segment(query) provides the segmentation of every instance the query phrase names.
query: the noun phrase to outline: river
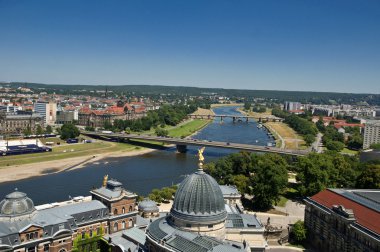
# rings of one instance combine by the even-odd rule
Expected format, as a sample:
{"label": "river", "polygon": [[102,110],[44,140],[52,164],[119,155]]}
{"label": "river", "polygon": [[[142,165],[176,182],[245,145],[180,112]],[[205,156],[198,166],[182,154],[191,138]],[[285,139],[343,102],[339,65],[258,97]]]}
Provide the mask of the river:
{"label": "river", "polygon": [[[0,184],[0,199],[5,197],[5,195],[11,192],[16,188],[20,191],[24,192],[34,201],[35,205],[63,201],[75,196],[87,196],[93,187],[101,187],[103,176],[108,173],[109,178],[114,178],[120,181],[126,189],[134,192],[140,195],[146,195],[153,189],[179,183],[186,175],[194,172],[197,168],[197,148],[189,146],[187,154],[176,153],[176,148],[169,148],[165,150],[160,150],[139,156],[133,157],[108,158],[88,165],[83,168],[65,172],[36,177]],[[257,129],[257,123],[252,120],[247,123],[245,121],[233,123],[232,119],[226,117],[221,124],[220,119],[216,119],[210,124],[192,137],[197,139],[261,145],[265,145],[269,142],[273,143],[273,139],[269,138],[266,129]],[[228,154],[234,152],[226,149],[212,148],[206,148],[204,154],[206,162],[211,161]],[[213,109],[216,114],[240,114],[235,107],[222,107]]]}

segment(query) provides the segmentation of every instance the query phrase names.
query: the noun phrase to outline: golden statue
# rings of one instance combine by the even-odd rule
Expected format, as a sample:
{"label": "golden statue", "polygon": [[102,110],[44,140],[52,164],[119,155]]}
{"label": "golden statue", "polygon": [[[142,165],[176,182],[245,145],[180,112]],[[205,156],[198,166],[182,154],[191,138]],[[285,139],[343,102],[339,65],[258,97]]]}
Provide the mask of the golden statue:
{"label": "golden statue", "polygon": [[108,179],[108,174],[104,176],[103,181],[103,187],[107,187],[106,186]]}
{"label": "golden statue", "polygon": [[205,158],[204,160],[204,158],[203,153],[205,149],[205,147],[203,147],[199,149],[198,152],[199,164],[198,162],[199,170],[203,170],[203,166]]}

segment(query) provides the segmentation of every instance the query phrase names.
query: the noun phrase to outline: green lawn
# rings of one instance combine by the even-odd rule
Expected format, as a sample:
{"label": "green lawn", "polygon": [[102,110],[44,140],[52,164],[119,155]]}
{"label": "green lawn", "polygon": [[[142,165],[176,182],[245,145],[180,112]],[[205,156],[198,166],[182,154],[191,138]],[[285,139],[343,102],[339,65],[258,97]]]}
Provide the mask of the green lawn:
{"label": "green lawn", "polygon": [[109,142],[99,141],[94,143],[80,144],[74,144],[54,147],[52,152],[40,153],[9,156],[0,157],[0,167],[40,162],[65,159],[68,158],[84,156],[91,155],[95,155],[98,153],[104,153],[118,151],[130,151],[139,148],[128,144],[122,143],[117,143]]}
{"label": "green lawn", "polygon": [[169,130],[169,136],[174,137],[185,137],[190,135],[201,129],[207,125],[212,121],[208,120],[195,119],[195,120],[190,121],[187,123],[177,127],[170,129]]}
{"label": "green lawn", "polygon": [[351,150],[347,148],[344,148],[341,152],[342,154],[357,155],[359,152],[355,150]]}
{"label": "green lawn", "polygon": [[288,199],[281,195],[280,194],[280,199],[277,203],[276,206],[281,207],[285,207],[286,203],[288,200]]}

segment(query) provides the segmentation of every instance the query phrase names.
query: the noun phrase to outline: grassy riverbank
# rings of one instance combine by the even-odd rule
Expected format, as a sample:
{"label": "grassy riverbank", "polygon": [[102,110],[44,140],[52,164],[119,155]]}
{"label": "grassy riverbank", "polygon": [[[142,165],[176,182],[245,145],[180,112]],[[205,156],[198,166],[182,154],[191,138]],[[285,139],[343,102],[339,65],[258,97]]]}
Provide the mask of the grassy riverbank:
{"label": "grassy riverbank", "polygon": [[0,168],[10,166],[27,164],[58,160],[67,159],[76,157],[96,155],[100,153],[102,154],[120,151],[124,152],[136,150],[136,147],[132,145],[123,143],[119,143],[100,141],[96,141],[98,142],[83,144],[74,144],[59,146],[54,147],[52,152],[40,153],[28,154],[13,156],[8,156],[0,157]]}
{"label": "grassy riverbank", "polygon": [[187,123],[178,127],[174,128],[169,130],[169,136],[174,137],[186,137],[191,135],[200,130],[213,121],[211,120],[204,120],[197,119],[190,121]]}

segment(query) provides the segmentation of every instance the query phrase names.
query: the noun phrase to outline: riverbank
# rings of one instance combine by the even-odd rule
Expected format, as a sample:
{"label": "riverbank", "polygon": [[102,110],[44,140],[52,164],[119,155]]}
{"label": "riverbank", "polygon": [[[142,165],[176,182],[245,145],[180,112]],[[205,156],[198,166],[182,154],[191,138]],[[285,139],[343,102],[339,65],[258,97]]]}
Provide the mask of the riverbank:
{"label": "riverbank", "polygon": [[84,155],[77,157],[66,158],[58,161],[54,160],[34,163],[30,163],[18,165],[12,165],[4,167],[0,169],[0,183],[5,182],[13,181],[39,176],[52,174],[81,168],[89,164],[97,162],[105,158],[114,157],[121,157],[136,156],[141,155],[155,151],[155,149],[142,149],[139,147],[135,147],[130,150],[120,150],[112,152],[94,152],[91,154]]}
{"label": "riverbank", "polygon": [[242,103],[230,103],[228,104],[211,104],[211,109],[215,108],[224,107],[238,106],[241,107],[245,105]]}

